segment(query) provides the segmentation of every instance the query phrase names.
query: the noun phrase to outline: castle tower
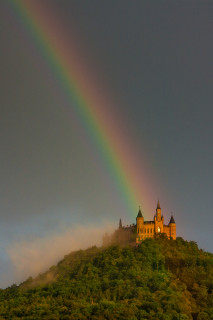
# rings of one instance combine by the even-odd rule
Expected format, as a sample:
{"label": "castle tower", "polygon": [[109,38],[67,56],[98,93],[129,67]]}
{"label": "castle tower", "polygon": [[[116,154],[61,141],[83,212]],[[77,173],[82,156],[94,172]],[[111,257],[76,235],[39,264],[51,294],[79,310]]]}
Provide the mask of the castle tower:
{"label": "castle tower", "polygon": [[156,211],[156,217],[158,222],[162,221],[161,220],[161,209],[159,199],[158,201]]}
{"label": "castle tower", "polygon": [[159,199],[157,203],[156,214],[154,218],[155,228],[155,234],[163,233],[164,219],[162,215],[161,214],[161,209]]}
{"label": "castle tower", "polygon": [[174,240],[176,240],[176,225],[175,221],[173,217],[173,215],[171,215],[171,218],[169,223],[170,233],[170,237]]}
{"label": "castle tower", "polygon": [[137,235],[136,242],[140,242],[138,241],[142,240],[142,236],[144,224],[144,218],[141,211],[140,207],[139,206],[139,210],[136,220],[136,227]]}

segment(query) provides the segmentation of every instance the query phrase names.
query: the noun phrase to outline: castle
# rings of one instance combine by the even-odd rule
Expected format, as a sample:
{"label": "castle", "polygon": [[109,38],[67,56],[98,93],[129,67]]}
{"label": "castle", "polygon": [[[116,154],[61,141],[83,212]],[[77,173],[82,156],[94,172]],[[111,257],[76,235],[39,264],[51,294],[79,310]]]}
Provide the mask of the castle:
{"label": "castle", "polygon": [[122,243],[129,242],[133,244],[139,244],[143,240],[147,238],[154,238],[161,234],[165,235],[170,239],[176,239],[176,224],[172,214],[168,225],[164,225],[164,218],[161,210],[160,203],[158,200],[155,217],[153,221],[144,221],[144,218],[140,208],[138,214],[136,218],[136,224],[131,224],[133,225],[123,227],[121,218],[119,222],[119,227],[110,237],[106,234],[103,238],[103,245],[107,245],[111,243]]}
{"label": "castle", "polygon": [[176,224],[174,220],[173,215],[171,216],[169,224],[167,225],[164,224],[164,218],[161,213],[161,209],[159,201],[158,201],[156,210],[156,214],[153,221],[144,221],[144,218],[140,209],[139,210],[136,220],[136,232],[137,234],[136,239],[136,243],[138,243],[142,240],[146,239],[147,238],[154,237],[159,234],[164,234],[169,238],[176,239]]}

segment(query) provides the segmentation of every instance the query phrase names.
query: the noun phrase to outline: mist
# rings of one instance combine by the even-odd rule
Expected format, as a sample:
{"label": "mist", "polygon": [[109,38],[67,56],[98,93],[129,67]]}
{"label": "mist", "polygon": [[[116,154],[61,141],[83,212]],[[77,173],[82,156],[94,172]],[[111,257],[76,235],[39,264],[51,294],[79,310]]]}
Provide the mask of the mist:
{"label": "mist", "polygon": [[73,228],[65,228],[60,234],[52,235],[48,235],[45,237],[36,237],[32,235],[28,235],[9,245],[6,250],[11,262],[11,278],[7,274],[8,283],[4,283],[4,287],[9,286],[14,283],[19,284],[30,277],[34,277],[48,270],[53,265],[59,262],[66,255],[73,251],[81,249],[85,249],[94,245],[98,246],[102,246],[102,237],[106,232],[111,233],[114,227],[108,223],[104,223],[104,227],[98,227],[90,226],[86,227],[82,226],[77,226]]}

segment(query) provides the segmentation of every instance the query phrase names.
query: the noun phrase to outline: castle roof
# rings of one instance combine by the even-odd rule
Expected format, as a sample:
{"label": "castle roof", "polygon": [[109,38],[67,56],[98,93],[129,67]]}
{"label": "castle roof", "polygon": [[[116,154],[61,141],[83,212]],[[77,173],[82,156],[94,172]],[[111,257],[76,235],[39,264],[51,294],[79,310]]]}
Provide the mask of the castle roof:
{"label": "castle roof", "polygon": [[154,221],[144,221],[144,224],[154,224]]}
{"label": "castle roof", "polygon": [[137,217],[143,217],[140,207],[139,210]]}
{"label": "castle roof", "polygon": [[171,215],[171,218],[169,224],[171,223],[175,223],[175,221],[173,217],[173,215]]}

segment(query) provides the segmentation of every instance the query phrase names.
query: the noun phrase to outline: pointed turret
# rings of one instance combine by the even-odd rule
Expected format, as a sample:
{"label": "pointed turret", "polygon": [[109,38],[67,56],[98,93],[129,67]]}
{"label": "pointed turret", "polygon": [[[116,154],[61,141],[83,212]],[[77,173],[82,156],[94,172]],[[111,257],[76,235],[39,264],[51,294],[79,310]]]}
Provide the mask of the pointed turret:
{"label": "pointed turret", "polygon": [[170,220],[169,224],[174,223],[175,225],[175,221],[172,214]]}
{"label": "pointed turret", "polygon": [[138,214],[136,220],[136,225],[137,237],[136,242],[137,242],[141,240],[142,240],[142,232],[144,224],[144,218],[142,214],[142,212],[140,207],[139,205],[139,209]]}
{"label": "pointed turret", "polygon": [[137,217],[143,217],[140,207],[139,205],[139,209]]}
{"label": "pointed turret", "polygon": [[170,239],[171,237],[174,241],[176,238],[176,224],[174,219],[173,214],[171,214],[170,223],[169,221],[170,235]]}
{"label": "pointed turret", "polygon": [[119,229],[123,228],[122,227],[122,220],[120,218],[119,223]]}
{"label": "pointed turret", "polygon": [[157,209],[161,209],[159,200],[158,199],[157,205]]}

